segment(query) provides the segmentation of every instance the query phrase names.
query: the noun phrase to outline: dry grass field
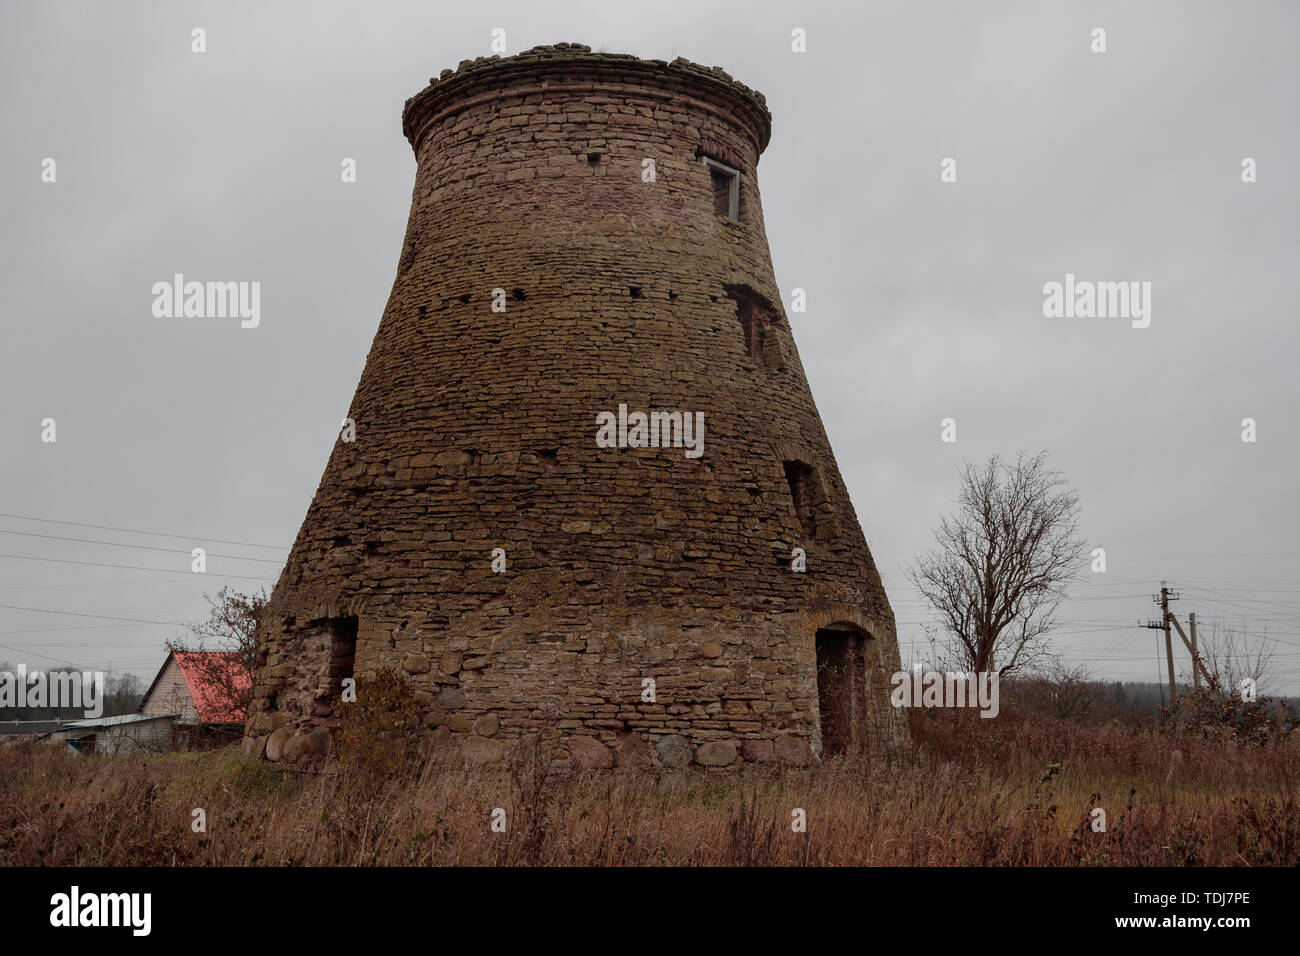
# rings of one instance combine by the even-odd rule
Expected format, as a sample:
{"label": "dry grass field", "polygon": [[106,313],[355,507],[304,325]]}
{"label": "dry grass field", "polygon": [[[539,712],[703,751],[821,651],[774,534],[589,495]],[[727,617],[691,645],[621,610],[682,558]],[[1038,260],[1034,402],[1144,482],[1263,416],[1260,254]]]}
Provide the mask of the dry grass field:
{"label": "dry grass field", "polygon": [[[959,712],[913,712],[914,741],[887,761],[845,757],[802,769],[756,768],[740,773],[677,771],[654,776],[625,770],[557,776],[533,753],[518,751],[502,767],[467,767],[435,754],[401,774],[379,774],[355,760],[330,759],[317,773],[292,773],[246,758],[234,748],[198,753],[108,758],[70,758],[57,748],[31,745],[0,750],[0,865],[569,865],[602,866],[718,865],[1101,866],[1295,865],[1300,862],[1300,752],[1294,739],[1254,746],[1165,733],[1156,724],[1083,726],[1039,714],[1008,711],[994,721]],[[1096,833],[1090,824],[1097,806],[1106,812],[1106,830]],[[192,828],[196,807],[205,811],[206,833]],[[791,829],[799,809],[807,820],[805,833]]]}

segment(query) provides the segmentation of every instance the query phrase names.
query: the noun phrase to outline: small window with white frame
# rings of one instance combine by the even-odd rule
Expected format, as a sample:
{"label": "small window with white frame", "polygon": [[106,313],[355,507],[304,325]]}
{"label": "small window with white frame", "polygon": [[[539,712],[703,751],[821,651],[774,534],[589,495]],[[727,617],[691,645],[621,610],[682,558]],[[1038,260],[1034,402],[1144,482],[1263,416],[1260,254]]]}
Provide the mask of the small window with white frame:
{"label": "small window with white frame", "polygon": [[740,217],[740,171],[711,157],[705,155],[700,158],[709,171],[712,181],[715,214],[739,221]]}

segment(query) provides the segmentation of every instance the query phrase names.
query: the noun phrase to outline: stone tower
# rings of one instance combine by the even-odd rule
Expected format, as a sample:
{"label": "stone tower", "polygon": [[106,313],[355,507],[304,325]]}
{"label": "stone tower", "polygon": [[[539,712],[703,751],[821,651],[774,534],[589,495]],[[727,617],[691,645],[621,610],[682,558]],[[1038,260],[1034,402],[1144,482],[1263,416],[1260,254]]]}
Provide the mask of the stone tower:
{"label": "stone tower", "polygon": [[367,678],[386,666],[405,674],[436,742],[491,759],[522,738],[540,738],[559,766],[726,766],[748,761],[805,762],[818,753],[884,745],[906,731],[887,697],[899,656],[891,610],[810,393],[770,261],[755,168],[772,130],[764,98],[714,67],[592,52],[586,46],[565,44],[460,63],[406,103],[402,125],[418,159],[413,198],[395,281],[349,412],[356,434],[341,433],[265,614],[245,748],[289,761],[321,751],[341,713],[340,684],[352,675],[363,697]]}

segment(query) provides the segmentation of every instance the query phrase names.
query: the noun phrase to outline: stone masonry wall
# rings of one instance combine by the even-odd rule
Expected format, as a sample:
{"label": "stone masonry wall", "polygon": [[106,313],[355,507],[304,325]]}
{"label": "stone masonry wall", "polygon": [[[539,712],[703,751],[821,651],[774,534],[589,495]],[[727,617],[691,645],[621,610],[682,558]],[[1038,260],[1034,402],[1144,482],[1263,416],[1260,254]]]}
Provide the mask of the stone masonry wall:
{"label": "stone masonry wall", "polygon": [[[765,101],[718,70],[559,46],[462,63],[408,102],[403,122],[418,162],[408,227],[392,290],[352,403],[356,441],[338,440],[266,613],[245,747],[280,760],[322,752],[342,710],[330,643],[339,619],[355,618],[358,694],[377,670],[392,665],[409,678],[437,742],[492,759],[522,738],[541,737],[558,766],[729,766],[750,759],[804,763],[821,748],[815,634],[825,626],[866,634],[867,697],[858,739],[867,747],[885,746],[905,730],[888,701],[888,675],[900,666],[892,613],[809,390],[770,262],[755,169],[771,132]],[[704,455],[692,459],[680,448],[599,448],[596,415],[628,410],[704,412]],[[703,155],[740,170],[740,221],[715,212],[713,183]],[[804,521],[796,509],[785,462],[806,466]],[[790,570],[795,546],[807,549],[807,573]],[[493,574],[490,555],[503,547],[508,570]],[[655,680],[655,703],[641,699],[646,677]],[[506,290],[504,313],[490,307],[497,288]],[[643,180],[646,158],[655,161],[655,181]]]}

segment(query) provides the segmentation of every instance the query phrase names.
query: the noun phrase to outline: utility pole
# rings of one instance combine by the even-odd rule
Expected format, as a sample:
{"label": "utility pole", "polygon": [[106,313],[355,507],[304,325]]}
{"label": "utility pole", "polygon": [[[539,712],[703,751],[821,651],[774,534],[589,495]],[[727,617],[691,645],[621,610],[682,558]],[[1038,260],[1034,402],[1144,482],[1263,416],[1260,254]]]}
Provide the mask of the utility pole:
{"label": "utility pole", "polygon": [[1197,644],[1195,612],[1191,612],[1189,616],[1190,640],[1175,616],[1170,612],[1169,619],[1178,632],[1193,661],[1193,674],[1195,689],[1199,692],[1201,688],[1201,676],[1203,675],[1212,688],[1218,690],[1215,679],[1207,670],[1199,655]]}
{"label": "utility pole", "polygon": [[1193,656],[1193,672],[1195,692],[1199,695],[1201,689],[1201,663],[1198,650],[1196,620],[1196,612],[1189,612],[1188,617],[1192,658]]}
{"label": "utility pole", "polygon": [[1171,629],[1171,615],[1169,609],[1169,601],[1178,599],[1179,595],[1169,590],[1166,584],[1163,580],[1159,596],[1153,596],[1153,602],[1161,606],[1161,618],[1158,622],[1149,620],[1145,626],[1152,629],[1164,630],[1164,634],[1171,708],[1176,706],[1177,694],[1176,679],[1173,658],[1173,653]]}

